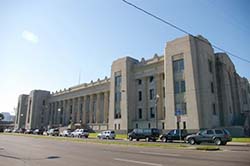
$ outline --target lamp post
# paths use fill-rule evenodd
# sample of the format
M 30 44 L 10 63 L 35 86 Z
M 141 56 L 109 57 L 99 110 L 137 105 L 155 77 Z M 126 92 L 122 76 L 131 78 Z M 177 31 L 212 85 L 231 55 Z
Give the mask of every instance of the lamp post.
M 57 108 L 59 109 L 57 110 L 59 115 L 59 127 L 61 124 L 61 108 Z
M 155 123 L 157 130 L 158 128 L 158 117 L 157 104 L 159 100 L 160 96 L 157 94 L 155 97 L 155 121 L 156 125 Z

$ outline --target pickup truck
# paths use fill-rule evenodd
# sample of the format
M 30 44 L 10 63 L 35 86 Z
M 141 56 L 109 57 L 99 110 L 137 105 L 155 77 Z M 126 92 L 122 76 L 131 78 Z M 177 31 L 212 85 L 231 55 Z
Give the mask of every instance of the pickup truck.
M 170 132 L 165 133 L 160 136 L 160 140 L 163 142 L 166 142 L 176 140 L 184 140 L 186 136 L 191 135 L 187 133 L 187 130 L 183 129 L 182 130 L 175 129 L 173 130 L 168 131 Z M 181 135 L 180 136 L 180 132 L 181 130 Z

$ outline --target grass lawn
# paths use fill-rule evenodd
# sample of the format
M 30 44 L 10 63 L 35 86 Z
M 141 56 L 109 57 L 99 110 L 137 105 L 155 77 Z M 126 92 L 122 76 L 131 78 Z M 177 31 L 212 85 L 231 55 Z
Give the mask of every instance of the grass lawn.
M 239 142 L 246 143 L 250 143 L 250 137 L 244 137 L 240 138 L 234 138 L 233 137 L 232 142 Z

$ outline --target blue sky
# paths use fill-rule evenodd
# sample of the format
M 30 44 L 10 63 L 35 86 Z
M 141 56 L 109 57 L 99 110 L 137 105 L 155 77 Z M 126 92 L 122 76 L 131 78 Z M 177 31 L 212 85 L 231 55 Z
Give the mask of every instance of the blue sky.
M 110 75 L 111 64 L 113 60 L 128 55 L 138 59 L 144 58 L 147 59 L 152 57 L 155 52 L 162 56 L 166 42 L 174 39 L 178 37 L 184 36 L 184 34 L 138 11 L 119 0 L 42 0 L 38 1 L 20 0 L 0 0 L 0 73 L 1 77 L 0 88 L 0 112 L 13 112 L 13 108 L 16 107 L 19 94 L 26 94 L 35 89 L 41 89 L 54 91 L 69 87 L 78 84 L 79 72 L 81 76 L 81 83 L 106 77 Z M 195 35 L 200 34 L 207 38 L 211 42 L 243 58 L 250 60 L 250 44 L 249 40 L 250 34 L 250 1 L 246 0 L 128 0 L 131 2 L 171 22 Z M 237 72 L 242 76 L 250 79 L 250 64 L 232 57 L 231 58 L 235 65 Z

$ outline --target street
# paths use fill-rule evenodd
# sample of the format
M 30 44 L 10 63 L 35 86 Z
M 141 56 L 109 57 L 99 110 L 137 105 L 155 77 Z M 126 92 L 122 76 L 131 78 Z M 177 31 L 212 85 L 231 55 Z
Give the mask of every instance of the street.
M 56 165 L 65 166 L 79 166 L 83 165 L 90 166 L 128 166 L 126 165 L 135 166 L 145 165 L 158 166 L 180 166 L 178 165 L 193 166 L 220 166 L 224 165 L 231 166 L 250 166 L 250 146 L 241 146 L 233 145 L 223 146 L 221 151 L 206 151 L 175 149 L 152 148 L 130 146 L 94 144 L 94 143 L 79 142 L 61 141 L 49 139 L 36 138 L 21 136 L 4 135 L 0 134 L 0 165 L 3 166 L 52 166 Z

